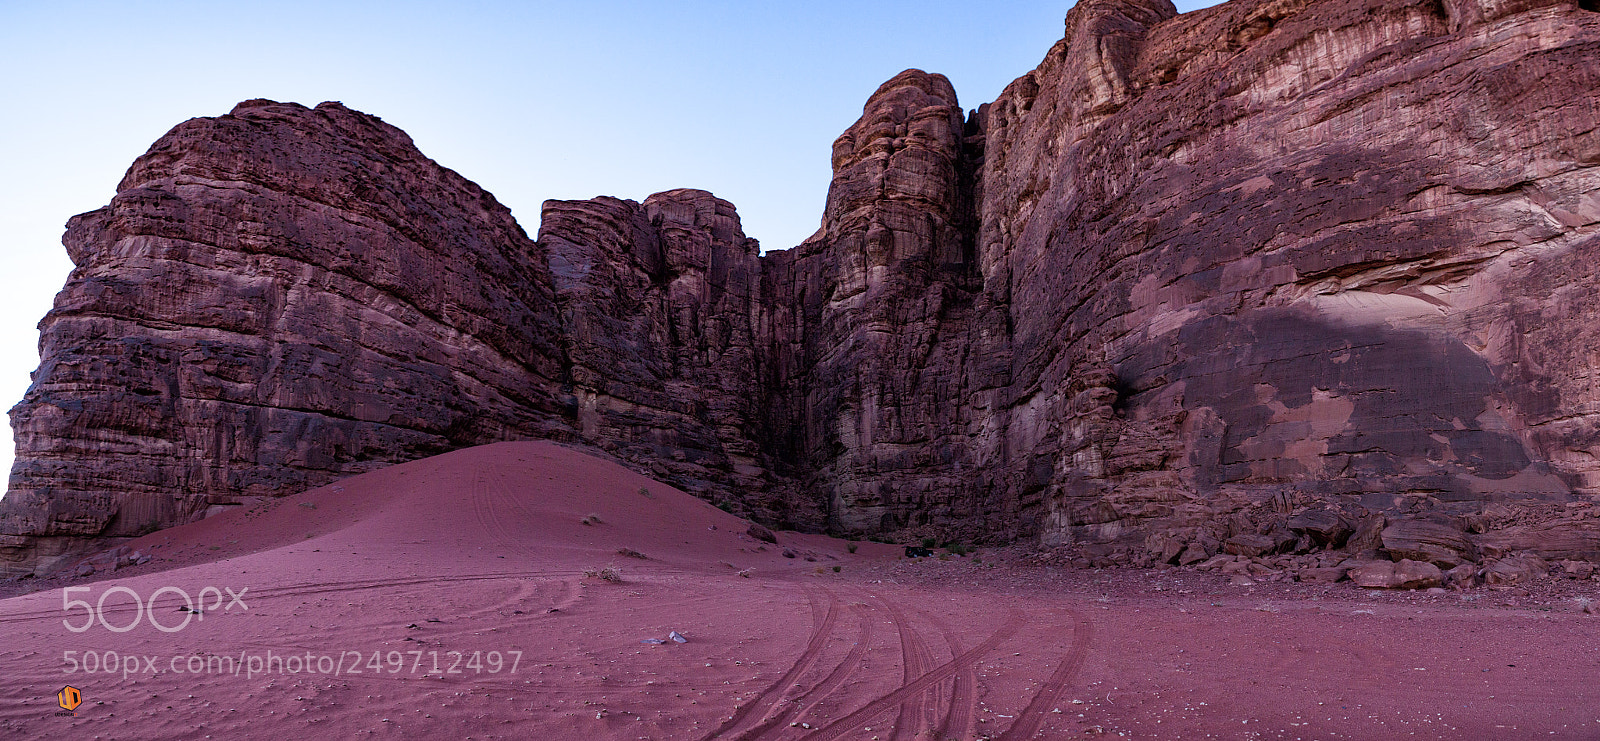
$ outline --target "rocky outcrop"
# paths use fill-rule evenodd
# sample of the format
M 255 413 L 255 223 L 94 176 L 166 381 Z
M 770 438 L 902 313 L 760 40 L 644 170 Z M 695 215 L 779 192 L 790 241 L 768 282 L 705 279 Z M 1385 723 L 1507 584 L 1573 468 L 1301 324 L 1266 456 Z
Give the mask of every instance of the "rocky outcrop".
M 758 245 L 743 236 L 731 206 L 697 190 L 659 194 L 642 205 L 610 199 L 548 206 L 546 239 L 531 240 L 492 195 L 423 156 L 403 133 L 373 117 L 328 102 L 315 108 L 250 100 L 227 115 L 180 124 L 131 167 L 110 206 L 72 219 L 65 240 L 76 268 L 41 327 L 41 366 L 24 401 L 11 411 L 19 452 L 0 517 L 0 550 L 18 570 L 47 566 L 73 554 L 83 538 L 131 536 L 191 519 L 217 507 L 300 490 L 383 465 L 498 440 L 537 437 L 589 443 L 614 452 L 689 490 L 722 497 L 768 489 L 766 455 L 747 431 L 762 399 L 756 389 L 753 298 L 759 285 Z M 782 496 L 772 496 L 762 513 L 783 522 Z
M 770 409 L 790 430 L 779 448 L 800 472 L 802 489 L 824 497 L 830 528 L 847 531 L 873 531 L 977 516 L 983 512 L 983 477 L 972 435 L 983 421 L 966 405 L 969 394 L 988 384 L 984 360 L 972 357 L 977 292 L 982 283 L 971 241 L 975 168 L 981 153 L 981 137 L 970 136 L 954 91 L 945 77 L 910 70 L 883 84 L 868 101 L 861 119 L 833 143 L 833 177 L 820 230 L 797 248 L 764 256 L 772 332 L 770 351 L 777 368 Z
M 677 190 L 653 195 L 642 203 L 609 198 L 545 203 L 538 243 L 548 261 L 559 309 L 574 412 L 571 422 L 580 436 L 695 494 L 747 507 L 762 520 L 819 527 L 818 506 L 795 500 L 769 444 L 779 426 L 766 414 L 764 389 L 771 387 L 774 371 L 767 349 L 768 313 L 761 299 L 763 268 L 756 240 L 745 237 L 732 205 L 703 191 Z
M 1427 3 L 1237 2 L 1175 18 L 1163 2 L 1085 2 L 1069 14 L 1069 35 L 1044 64 L 981 112 L 987 134 L 981 233 L 986 274 L 1007 275 L 1013 321 L 1012 453 L 1053 462 L 1043 533 L 1057 541 L 1117 539 L 1123 529 L 1190 528 L 1218 539 L 1270 529 L 1279 514 L 1334 500 L 1361 511 L 1452 517 L 1477 510 L 1487 499 L 1566 499 L 1595 493 L 1590 452 L 1595 449 L 1586 337 L 1595 315 L 1577 298 L 1592 284 L 1600 185 L 1600 80 L 1593 65 L 1600 19 L 1564 2 L 1469 13 Z M 1093 411 L 1073 389 L 1098 372 L 1107 376 Z
M 72 219 L 64 241 L 76 267 L 41 326 L 41 365 L 23 402 L 11 411 L 18 449 L 0 531 L 35 536 L 127 536 L 184 521 L 213 504 L 294 491 L 387 464 L 489 440 L 561 434 L 559 329 L 546 262 L 503 206 L 476 185 L 420 155 L 402 131 L 335 103 L 307 108 L 259 100 L 242 103 L 227 116 L 191 120 L 175 128 L 130 168 L 110 206 Z
M 1433 563 L 1403 559 L 1397 562 L 1387 561 L 1375 561 L 1362 564 L 1349 570 L 1348 575 L 1350 580 L 1358 586 L 1366 588 L 1395 589 L 1423 589 L 1437 587 L 1443 583 L 1443 572 Z
M 1335 548 L 1443 567 L 1524 553 L 1578 560 L 1600 551 L 1585 504 L 1600 494 L 1600 394 L 1594 380 L 1600 235 L 1600 12 L 1565 0 L 1241 0 L 1179 16 L 1167 0 L 1081 0 L 1067 15 L 1065 38 L 996 100 L 966 115 L 945 78 L 911 69 L 884 84 L 833 148 L 834 175 L 820 230 L 797 248 L 760 254 L 729 204 L 699 190 L 546 204 L 537 240 L 529 240 L 489 194 L 419 154 L 398 130 L 332 103 L 312 109 L 260 101 L 178 126 L 133 166 L 110 207 L 74 219 L 65 240 L 78 267 L 42 326 L 42 368 L 13 416 L 19 454 L 0 519 L 0 552 L 25 569 L 68 547 L 47 538 L 120 535 L 181 520 L 240 497 L 281 493 L 451 447 L 516 437 L 554 437 L 605 449 L 638 467 L 772 524 L 849 533 L 903 530 L 1093 546 L 1097 558 L 1198 563 L 1225 552 L 1249 557 Z

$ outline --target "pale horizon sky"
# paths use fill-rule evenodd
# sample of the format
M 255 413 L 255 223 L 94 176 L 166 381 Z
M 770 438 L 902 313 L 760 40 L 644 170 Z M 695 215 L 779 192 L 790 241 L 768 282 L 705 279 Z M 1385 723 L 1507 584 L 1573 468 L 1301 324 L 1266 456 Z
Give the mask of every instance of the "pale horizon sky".
M 330 99 L 378 116 L 408 132 L 423 153 L 488 189 L 535 235 L 542 201 L 609 195 L 637 200 L 672 187 L 703 188 L 736 204 L 747 233 L 768 249 L 793 247 L 817 228 L 829 182 L 831 142 L 859 117 L 867 95 L 907 67 L 946 74 L 967 110 L 991 100 L 1012 80 L 1034 68 L 1061 35 L 1069 2 L 1017 2 L 1000 9 L 966 2 L 817 2 L 789 5 L 688 0 L 677 2 L 348 2 L 212 3 L 190 2 L 0 2 L 0 92 L 9 106 L 0 128 L 0 272 L 13 282 L 0 296 L 0 402 L 6 410 L 22 399 L 37 361 L 37 327 L 72 267 L 59 241 L 68 217 L 106 205 L 127 167 L 167 130 L 190 117 L 223 115 L 242 99 L 266 98 L 312 105 Z M 9 423 L 0 439 L 0 471 L 9 474 L 14 450 Z M 1180 12 L 1213 5 L 1208 2 L 1178 2 Z

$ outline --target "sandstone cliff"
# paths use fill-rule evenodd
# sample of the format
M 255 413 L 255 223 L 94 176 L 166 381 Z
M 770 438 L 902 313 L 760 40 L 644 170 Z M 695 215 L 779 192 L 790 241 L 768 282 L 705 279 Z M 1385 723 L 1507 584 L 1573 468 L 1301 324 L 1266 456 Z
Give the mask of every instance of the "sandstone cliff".
M 1549 557 L 1600 559 L 1600 538 L 1564 505 L 1600 497 L 1600 394 L 1595 383 L 1600 212 L 1600 14 L 1592 4 L 1536 0 L 1241 0 L 1179 16 L 1167 0 L 1083 0 L 1067 14 L 1066 34 L 1038 67 L 969 115 L 944 77 L 911 70 L 882 85 L 834 147 L 834 176 L 819 232 L 797 248 L 760 254 L 729 204 L 699 190 L 546 204 L 538 239 L 530 240 L 488 193 L 422 156 L 399 130 L 333 103 L 311 108 L 260 101 L 178 126 L 133 165 L 110 206 L 72 220 L 65 241 L 77 267 L 41 328 L 42 363 L 26 399 L 11 412 L 19 449 L 0 523 L 10 571 L 38 567 L 85 536 L 119 536 L 185 520 L 213 505 L 288 492 L 388 463 L 493 440 L 540 436 L 595 446 L 688 489 L 778 524 L 853 533 L 915 528 L 968 537 L 1036 537 L 1144 560 L 1195 560 L 1216 553 L 1334 546 L 1451 562 L 1542 547 Z M 1535 522 L 1485 508 L 1506 503 L 1551 515 Z

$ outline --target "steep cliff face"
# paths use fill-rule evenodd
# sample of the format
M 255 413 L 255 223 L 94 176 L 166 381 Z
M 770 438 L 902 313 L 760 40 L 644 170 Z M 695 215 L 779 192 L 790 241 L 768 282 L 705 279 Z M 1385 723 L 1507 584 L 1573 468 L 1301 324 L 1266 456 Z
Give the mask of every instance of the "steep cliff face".
M 980 280 L 972 250 L 974 177 L 982 140 L 969 141 L 955 92 L 944 77 L 911 70 L 885 83 L 867 102 L 863 117 L 833 144 L 834 174 L 820 231 L 794 250 L 767 254 L 769 302 L 774 313 L 772 354 L 779 367 L 773 408 L 794 430 L 785 452 L 801 471 L 803 489 L 826 498 L 830 527 L 854 531 L 892 529 L 972 513 L 978 502 L 965 398 L 972 385 L 965 360 L 973 327 L 972 302 Z
M 1193 526 L 1200 541 L 1238 533 L 1220 517 L 1273 496 L 1285 507 L 1330 501 L 1362 509 L 1458 515 L 1500 498 L 1559 499 L 1596 492 L 1593 372 L 1586 347 L 1597 318 L 1587 306 L 1600 220 L 1599 17 L 1564 3 L 1460 7 L 1428 3 L 1274 2 L 1230 4 L 1174 19 L 1165 3 L 1081 2 L 1070 14 L 1068 40 L 985 111 L 988 152 L 980 238 L 986 275 L 1010 275 L 1015 402 L 1007 422 L 1013 453 L 1052 464 L 1042 523 L 1048 538 L 1106 540 L 1138 527 Z
M 970 537 L 1037 537 L 1142 559 L 1197 559 L 1226 548 L 1297 548 L 1337 541 L 1406 554 L 1420 537 L 1463 558 L 1520 549 L 1600 559 L 1600 537 L 1564 518 L 1550 531 L 1506 530 L 1505 500 L 1531 512 L 1600 496 L 1600 395 L 1595 368 L 1600 219 L 1600 18 L 1591 5 L 1545 0 L 1241 0 L 1179 16 L 1167 0 L 1083 0 L 1067 14 L 1066 34 L 1038 67 L 966 117 L 946 79 L 912 69 L 883 84 L 834 147 L 834 176 L 820 230 L 797 248 L 760 255 L 729 204 L 699 190 L 546 204 L 538 239 L 530 241 L 489 194 L 419 154 L 400 131 L 332 103 L 313 109 L 253 100 L 224 117 L 183 123 L 134 164 L 110 207 L 73 219 L 65 240 L 78 267 L 42 326 L 42 363 L 26 399 L 11 412 L 19 450 L 0 524 L 9 570 L 33 569 L 80 537 L 123 534 L 187 519 L 211 504 L 282 492 L 449 448 L 514 437 L 550 437 L 596 446 L 681 486 L 785 525 L 852 533 L 923 528 Z
M 242 496 L 280 494 L 379 466 L 489 440 L 561 434 L 554 382 L 562 372 L 550 277 L 537 247 L 486 191 L 420 155 L 400 130 L 332 103 L 315 108 L 250 100 L 222 118 L 190 120 L 174 129 L 131 167 L 110 206 L 73 218 L 64 241 L 76 267 L 41 327 L 41 366 L 24 401 L 11 412 L 19 450 L 0 524 L 5 533 L 46 536 L 127 535 L 183 521 L 212 503 Z
M 711 499 L 742 502 L 767 520 L 798 524 L 820 524 L 817 506 L 794 498 L 769 442 L 782 426 L 765 413 L 763 389 L 772 386 L 772 369 L 765 353 L 768 316 L 760 299 L 762 267 L 757 241 L 744 236 L 734 206 L 703 191 L 675 190 L 651 196 L 641 204 L 612 198 L 546 202 L 538 243 L 549 260 L 564 329 L 563 343 L 571 363 L 570 383 L 576 406 L 573 423 L 584 440 L 592 441 L 689 491 Z
M 47 566 L 95 537 L 127 536 L 187 521 L 214 507 L 296 491 L 387 464 L 504 439 L 549 438 L 597 446 L 709 499 L 744 495 L 770 520 L 822 522 L 817 510 L 772 489 L 771 458 L 756 441 L 761 397 L 754 338 L 760 271 L 757 244 L 743 235 L 732 206 L 701 191 L 672 191 L 640 204 L 612 199 L 548 204 L 544 236 L 532 241 L 491 195 L 422 155 L 399 129 L 331 102 L 316 108 L 249 100 L 224 117 L 195 119 L 175 128 L 132 166 L 109 207 L 72 219 L 65 240 L 76 268 L 41 327 L 42 364 L 25 399 L 11 411 L 19 452 L 0 517 L 0 550 L 15 571 Z

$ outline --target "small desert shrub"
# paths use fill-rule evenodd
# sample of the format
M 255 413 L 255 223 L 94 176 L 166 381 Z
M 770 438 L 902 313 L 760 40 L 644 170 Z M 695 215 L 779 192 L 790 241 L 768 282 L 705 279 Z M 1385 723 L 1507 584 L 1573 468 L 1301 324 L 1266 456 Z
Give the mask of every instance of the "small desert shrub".
M 715 506 L 719 509 L 727 513 L 732 514 L 735 512 L 731 503 L 727 501 L 718 501 Z
M 648 560 L 648 556 L 634 549 L 625 547 L 618 549 L 617 554 L 624 556 L 644 560 Z
M 638 491 L 639 494 L 647 498 L 653 498 L 653 494 L 648 487 L 641 487 Z
M 620 574 L 620 570 L 609 566 L 601 568 L 585 570 L 584 575 L 590 578 L 597 578 L 607 582 L 618 583 L 622 582 L 623 580 Z
M 580 522 L 584 525 L 593 525 L 601 523 L 602 521 L 601 517 L 596 513 L 590 513 L 583 518 Z
M 934 548 L 937 544 L 937 539 L 932 537 L 922 538 L 921 545 L 925 548 Z
M 847 551 L 852 554 L 857 552 L 858 548 L 858 543 L 854 541 L 847 542 Z
M 838 573 L 842 572 L 842 567 L 837 565 L 836 565 L 832 567 L 833 572 Z
M 751 578 L 752 574 L 752 569 L 745 569 L 737 572 L 738 576 L 746 578 Z
M 947 543 L 945 547 L 949 553 L 959 556 L 963 556 L 970 552 L 970 549 L 958 542 L 953 542 L 951 543 Z

